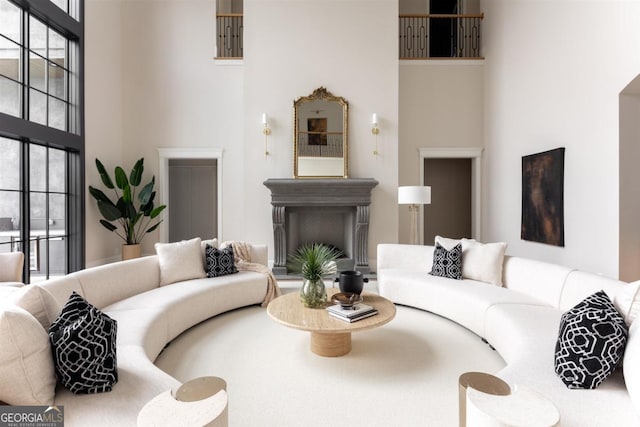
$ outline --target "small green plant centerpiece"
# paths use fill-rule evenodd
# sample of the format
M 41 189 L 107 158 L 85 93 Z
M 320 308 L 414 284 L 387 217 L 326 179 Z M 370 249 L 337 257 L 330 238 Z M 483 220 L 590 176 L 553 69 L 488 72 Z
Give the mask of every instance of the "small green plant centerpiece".
M 166 207 L 166 205 L 154 206 L 154 201 L 156 194 L 154 190 L 155 176 L 138 191 L 138 187 L 141 185 L 144 168 L 144 158 L 140 158 L 135 164 L 128 177 L 123 168 L 118 165 L 115 169 L 115 186 L 114 182 L 102 163 L 97 158 L 95 161 L 98 172 L 105 187 L 115 193 L 115 200 L 110 199 L 104 192 L 89 185 L 89 192 L 97 202 L 98 209 L 103 217 L 100 222 L 106 229 L 117 234 L 128 245 L 139 245 L 146 234 L 150 233 L 158 228 L 162 220 L 154 221 Z
M 336 267 L 335 260 L 341 255 L 339 251 L 322 244 L 315 243 L 301 246 L 296 253 L 290 256 L 288 262 L 288 269 L 293 272 L 301 274 L 304 279 L 300 294 L 301 301 L 306 307 L 315 308 L 323 308 L 327 301 L 327 296 L 323 279 L 324 276 L 336 274 Z

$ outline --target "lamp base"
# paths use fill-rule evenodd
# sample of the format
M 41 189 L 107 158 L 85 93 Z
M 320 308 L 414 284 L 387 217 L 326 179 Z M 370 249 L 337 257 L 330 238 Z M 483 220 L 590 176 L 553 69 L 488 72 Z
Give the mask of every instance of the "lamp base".
M 410 204 L 409 209 L 411 216 L 411 226 L 410 239 L 410 243 L 415 245 L 419 244 L 419 223 L 418 225 L 419 217 L 419 205 L 415 204 Z

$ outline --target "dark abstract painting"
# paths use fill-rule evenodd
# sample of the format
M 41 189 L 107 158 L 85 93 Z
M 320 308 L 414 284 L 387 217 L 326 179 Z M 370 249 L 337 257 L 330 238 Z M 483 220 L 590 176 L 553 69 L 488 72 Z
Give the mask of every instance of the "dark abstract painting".
M 522 208 L 521 239 L 529 241 L 537 242 L 564 247 L 564 163 L 565 147 L 522 157 Z

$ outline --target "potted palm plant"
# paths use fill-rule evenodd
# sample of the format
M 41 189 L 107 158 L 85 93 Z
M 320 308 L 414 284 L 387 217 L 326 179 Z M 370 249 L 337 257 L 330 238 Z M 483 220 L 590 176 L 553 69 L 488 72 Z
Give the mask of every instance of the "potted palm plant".
M 336 265 L 335 260 L 342 254 L 338 251 L 320 243 L 302 245 L 294 254 L 289 257 L 287 265 L 292 272 L 301 274 L 304 279 L 300 294 L 301 301 L 306 307 L 315 308 L 319 308 L 324 306 L 327 300 L 327 296 L 325 287 L 323 277 L 332 274 L 336 274 Z
M 95 163 L 103 184 L 108 189 L 114 191 L 115 199 L 111 199 L 102 191 L 89 185 L 89 192 L 97 202 L 98 209 L 103 217 L 100 222 L 107 230 L 114 232 L 124 241 L 122 258 L 127 259 L 139 257 L 141 252 L 140 244 L 145 236 L 158 228 L 162 220 L 154 221 L 166 207 L 166 205 L 154 206 L 154 201 L 156 194 L 154 190 L 155 176 L 138 191 L 138 187 L 141 185 L 144 168 L 144 158 L 138 159 L 128 176 L 122 167 L 117 166 L 114 173 L 115 183 L 101 162 L 96 158 Z

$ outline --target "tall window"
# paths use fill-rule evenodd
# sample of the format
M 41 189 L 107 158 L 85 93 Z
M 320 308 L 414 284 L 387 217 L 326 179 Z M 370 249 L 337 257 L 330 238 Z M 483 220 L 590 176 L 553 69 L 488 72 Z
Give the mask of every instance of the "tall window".
M 82 55 L 84 42 L 82 22 L 83 0 L 0 0 L 0 252 L 21 251 L 25 253 L 24 281 L 31 282 L 74 271 L 84 267 L 84 190 L 83 70 Z

